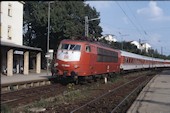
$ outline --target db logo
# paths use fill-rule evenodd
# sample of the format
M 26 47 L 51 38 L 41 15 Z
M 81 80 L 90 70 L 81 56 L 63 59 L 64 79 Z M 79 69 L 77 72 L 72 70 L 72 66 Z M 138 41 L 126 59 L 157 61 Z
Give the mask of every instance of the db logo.
M 68 59 L 68 55 L 66 55 L 65 54 L 64 59 Z

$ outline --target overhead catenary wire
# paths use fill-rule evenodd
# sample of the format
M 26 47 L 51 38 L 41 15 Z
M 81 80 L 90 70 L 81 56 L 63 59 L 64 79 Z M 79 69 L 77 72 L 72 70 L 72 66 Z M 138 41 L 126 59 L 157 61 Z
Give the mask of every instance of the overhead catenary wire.
M 114 1 L 111 3 L 116 3 L 113 5 L 117 5 L 119 9 L 120 8 L 123 13 L 122 14 L 126 15 L 126 17 L 131 24 L 133 26 L 127 27 L 129 26 L 124 26 L 124 28 L 123 28 L 120 26 L 116 28 L 115 29 L 115 25 L 114 28 L 110 23 L 102 22 L 101 22 L 104 26 L 105 24 L 106 30 L 104 32 L 108 34 L 110 32 L 114 32 L 110 34 L 114 34 L 113 33 L 117 36 L 117 32 L 122 32 L 118 30 L 123 30 L 124 32 L 124 30 L 128 32 L 129 31 L 134 31 L 133 33 L 133 37 L 139 37 L 142 41 L 144 37 L 144 40 L 149 42 L 150 44 L 154 44 L 152 40 L 149 39 L 154 39 L 159 38 L 157 39 L 161 38 L 158 36 L 157 38 L 157 32 L 158 30 L 164 32 L 170 29 L 170 27 L 165 25 L 157 27 L 151 26 L 148 27 L 150 28 L 146 28 L 149 26 L 145 26 L 144 24 L 141 23 L 143 22 L 139 20 L 141 19 L 136 17 L 139 17 L 132 11 L 134 10 L 131 6 L 130 8 L 130 4 L 127 4 L 125 3 L 126 1 L 122 4 L 118 1 Z M 125 7 L 124 9 L 123 5 L 125 5 Z M 127 10 L 125 10 L 126 7 Z M 128 13 L 133 13 L 131 14 Z M 136 29 L 136 34 L 135 32 Z M 154 29 L 154 33 L 153 31 Z M 126 6 L 127 5 L 127 8 Z
M 127 3 L 127 2 L 126 0 L 126 5 L 130 11 L 132 15 L 135 19 L 138 24 L 143 31 L 144 34 L 147 35 L 148 35 L 148 31 L 147 33 L 145 29 L 144 31 L 144 28 L 141 24 L 137 18 L 134 14 L 132 10 Z
M 116 2 L 115 0 L 116 3 L 125 15 L 129 20 L 139 33 L 142 37 L 142 34 L 139 29 L 129 17 L 124 10 L 120 5 L 117 0 Z

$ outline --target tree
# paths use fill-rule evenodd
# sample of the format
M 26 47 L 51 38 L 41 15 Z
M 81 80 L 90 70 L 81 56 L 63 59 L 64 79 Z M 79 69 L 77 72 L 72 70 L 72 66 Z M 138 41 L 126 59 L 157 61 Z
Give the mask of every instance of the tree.
M 59 2 L 51 3 L 50 18 L 50 48 L 57 50 L 56 45 L 58 45 L 61 39 L 69 39 L 73 37 L 82 36 L 84 36 L 84 18 L 86 15 L 90 18 L 97 18 L 100 16 L 99 14 L 94 7 L 92 9 L 88 4 L 86 5 L 81 1 L 61 1 Z M 48 6 L 48 2 L 36 1 L 26 1 L 24 9 L 24 19 L 25 27 L 26 25 L 28 30 L 26 33 L 24 38 L 26 43 L 25 44 L 31 45 L 37 47 L 41 47 L 45 52 L 46 48 L 47 27 L 47 23 L 48 17 L 47 19 Z M 89 25 L 89 32 L 92 36 L 97 37 L 101 36 L 102 28 L 99 26 L 100 20 L 95 20 L 97 21 L 90 22 Z M 29 26 L 31 23 L 31 29 L 30 26 Z
M 168 55 L 167 58 L 168 59 L 170 60 L 170 55 Z
M 87 3 L 87 5 L 82 1 L 59 1 L 50 4 L 51 8 L 50 13 L 50 38 L 49 36 L 50 49 L 54 49 L 54 51 L 56 51 L 59 44 L 62 39 L 74 39 L 74 37 L 80 37 L 85 35 L 84 33 L 85 29 L 84 31 L 85 16 L 87 16 L 90 18 L 99 18 L 100 14 L 95 10 L 97 9 L 90 7 Z M 48 2 L 40 1 L 25 1 L 24 12 L 24 32 L 25 30 L 24 39 L 24 43 L 25 45 L 37 47 L 42 48 L 43 52 L 43 57 L 47 50 L 47 45 L 48 17 Z M 101 36 L 102 28 L 99 26 L 100 20 L 95 20 L 97 21 L 90 22 L 89 25 L 89 33 L 91 37 L 90 38 L 98 37 Z

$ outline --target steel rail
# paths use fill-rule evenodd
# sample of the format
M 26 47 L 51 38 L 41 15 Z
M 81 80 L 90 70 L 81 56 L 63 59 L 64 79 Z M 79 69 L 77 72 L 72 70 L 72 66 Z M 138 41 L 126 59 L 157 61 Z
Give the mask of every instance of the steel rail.
M 1 104 L 5 104 L 11 102 L 16 101 L 22 98 L 17 98 L 19 99 L 14 99 L 1 102 Z
M 39 91 L 41 91 L 42 94 L 44 94 L 44 96 L 50 94 L 48 93 L 53 92 L 53 88 L 54 89 L 57 87 L 61 87 L 61 86 L 57 84 L 58 85 L 51 85 L 43 86 L 35 87 L 27 89 L 19 90 L 20 91 L 9 92 L 5 94 L 1 94 L 1 99 L 2 97 L 1 104 L 9 104 L 14 102 L 21 101 L 26 98 L 30 98 L 37 97 L 38 99 L 39 95 L 37 95 L 37 91 L 41 92 Z M 12 99 L 8 99 L 8 98 L 3 100 L 3 96 L 5 95 L 9 95 L 7 97 L 13 94 L 14 93 L 18 93 L 13 95 L 14 97 Z M 29 93 L 29 97 L 28 95 L 23 95 L 22 92 L 24 92 L 28 93 L 28 90 L 29 92 L 31 89 L 31 92 Z M 41 90 L 41 89 L 45 88 L 45 90 Z
M 144 77 L 142 76 L 139 77 L 134 79 L 116 88 L 115 88 L 112 90 L 111 91 L 109 90 L 110 91 L 102 95 L 97 98 L 96 98 L 89 102 L 71 111 L 70 113 L 73 113 L 78 110 L 92 103 L 93 102 L 94 102 L 99 99 L 107 95 L 108 94 L 113 92 L 126 85 L 138 79 Z
M 129 94 L 115 107 L 111 112 L 112 113 L 114 113 L 121 105 L 122 104 L 135 92 L 139 89 L 142 89 L 140 88 L 150 80 L 148 79 L 143 82 L 141 83 L 143 84 L 141 84 L 137 87 Z

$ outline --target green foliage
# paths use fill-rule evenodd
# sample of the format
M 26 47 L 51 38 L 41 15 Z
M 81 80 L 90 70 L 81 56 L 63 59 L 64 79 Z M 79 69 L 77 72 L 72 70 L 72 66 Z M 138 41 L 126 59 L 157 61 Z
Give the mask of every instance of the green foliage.
M 85 16 L 89 16 L 89 19 L 94 18 L 99 18 L 99 13 L 95 10 L 97 9 L 90 7 L 87 3 L 87 5 L 82 1 L 55 1 L 57 2 L 50 3 L 50 34 L 49 41 L 50 49 L 54 49 L 54 51 L 56 51 L 61 40 L 64 39 L 72 39 L 79 36 L 79 37 L 84 36 L 85 28 L 84 29 L 85 20 Z M 47 42 L 48 22 L 48 2 L 42 1 L 25 1 L 24 10 L 24 44 L 30 46 L 42 48 L 43 51 L 42 56 L 47 52 Z M 97 21 L 89 22 L 89 32 L 90 38 L 93 37 L 97 37 L 101 36 L 102 28 L 99 26 L 100 20 L 95 20 Z
M 75 84 L 73 83 L 69 83 L 67 86 L 68 91 L 72 91 L 75 90 Z
M 62 39 L 71 39 L 69 38 L 80 36 L 84 36 L 84 19 L 86 15 L 90 18 L 97 18 L 100 16 L 96 9 L 84 4 L 83 1 L 59 1 L 50 4 L 50 48 L 57 50 L 57 47 L 59 43 Z M 31 29 L 28 33 L 27 31 L 26 34 L 32 34 L 31 36 L 29 35 L 25 35 L 24 39 L 28 38 L 32 41 L 32 46 L 41 47 L 45 52 L 46 48 L 46 43 L 48 26 L 48 2 L 28 1 L 26 1 L 24 9 L 24 21 L 25 25 L 29 25 L 27 24 L 30 23 Z M 89 22 L 89 34 L 92 36 L 96 37 L 101 36 L 102 29 L 99 25 L 100 21 L 96 20 L 97 21 Z M 31 44 L 29 43 L 25 43 L 29 45 Z
M 85 35 L 84 33 L 85 16 L 88 16 L 89 19 L 95 18 L 99 18 L 100 14 L 94 7 L 90 7 L 87 3 L 86 5 L 83 1 L 57 1 L 50 4 L 51 9 L 50 12 L 50 37 L 49 41 L 50 49 L 54 49 L 54 51 L 56 51 L 59 44 L 62 39 L 76 39 L 76 37 L 81 37 Z M 48 20 L 48 1 L 25 1 L 24 10 L 24 44 L 30 46 L 42 48 L 43 52 L 42 53 L 42 58 L 43 60 L 45 55 L 44 55 L 47 51 L 47 42 Z M 156 51 L 158 50 L 151 50 L 147 53 L 138 49 L 133 45 L 128 42 L 110 42 L 104 39 L 103 39 L 99 41 L 101 42 L 111 46 L 110 47 L 117 49 L 122 49 L 126 51 L 135 53 L 152 57 L 167 59 L 168 57 L 170 60 L 170 56 L 161 55 Z M 98 38 L 96 37 L 100 37 L 102 32 L 102 28 L 99 26 L 100 20 L 96 20 L 92 22 L 89 22 L 89 36 L 87 40 L 93 40 Z
M 127 79 L 123 78 L 119 76 L 117 76 L 115 77 L 110 79 L 111 83 L 123 82 L 127 82 Z
M 35 106 L 33 107 L 47 107 L 48 106 L 48 102 L 44 99 L 40 99 L 42 100 L 38 101 L 34 104 Z
M 166 57 L 169 59 L 170 61 L 170 55 Z
M 11 113 L 11 108 L 6 105 L 1 105 L 1 113 Z

